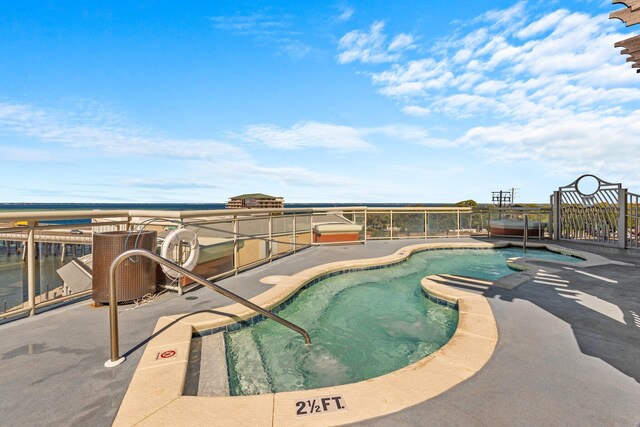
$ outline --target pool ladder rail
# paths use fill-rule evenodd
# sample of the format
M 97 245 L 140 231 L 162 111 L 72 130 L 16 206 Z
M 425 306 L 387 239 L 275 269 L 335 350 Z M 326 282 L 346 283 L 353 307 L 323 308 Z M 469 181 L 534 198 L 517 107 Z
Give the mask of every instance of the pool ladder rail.
M 197 283 L 223 295 L 279 323 L 284 326 L 293 330 L 303 336 L 306 344 L 311 344 L 310 336 L 304 329 L 261 307 L 238 295 L 194 273 L 167 259 L 162 257 L 151 251 L 144 249 L 132 249 L 124 252 L 116 257 L 112 262 L 110 266 L 110 280 L 109 284 L 110 288 L 109 298 L 110 324 L 110 354 L 111 358 L 105 362 L 105 367 L 113 367 L 118 365 L 125 361 L 125 357 L 119 355 L 119 344 L 118 323 L 116 273 L 118 266 L 126 259 L 133 256 L 143 256 L 168 267 L 182 275 L 189 278 Z

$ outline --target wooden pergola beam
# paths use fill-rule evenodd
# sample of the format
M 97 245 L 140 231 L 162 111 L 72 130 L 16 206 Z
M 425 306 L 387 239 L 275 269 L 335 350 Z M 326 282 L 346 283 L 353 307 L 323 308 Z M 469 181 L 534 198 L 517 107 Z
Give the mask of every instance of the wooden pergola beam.
M 622 4 L 631 9 L 631 11 L 636 11 L 634 10 L 640 9 L 640 0 L 614 0 L 611 2 L 615 5 L 616 4 Z
M 631 7 L 626 7 L 628 8 L 623 9 L 610 13 L 609 19 L 618 19 L 625 23 L 627 27 L 638 24 L 640 23 L 640 14 L 637 8 L 634 12 Z
M 627 27 L 638 24 L 640 23 L 640 0 L 612 0 L 612 4 L 621 4 L 627 7 L 626 8 L 610 13 L 609 18 L 612 19 L 618 19 L 627 25 Z M 635 36 L 615 43 L 614 48 L 623 48 L 620 53 L 623 55 L 630 55 L 625 61 L 631 63 L 632 69 L 636 69 L 636 73 L 640 73 L 640 36 Z
M 624 49 L 620 52 L 622 56 L 623 55 L 630 55 L 635 54 L 635 53 L 640 51 L 640 48 L 636 48 L 635 50 Z
M 640 36 L 637 36 L 621 41 L 615 43 L 613 47 L 619 48 L 621 47 L 625 50 L 621 51 L 623 52 L 626 50 L 630 52 L 636 51 L 636 50 L 640 49 Z M 623 53 L 621 54 L 627 54 L 625 53 L 627 52 Z

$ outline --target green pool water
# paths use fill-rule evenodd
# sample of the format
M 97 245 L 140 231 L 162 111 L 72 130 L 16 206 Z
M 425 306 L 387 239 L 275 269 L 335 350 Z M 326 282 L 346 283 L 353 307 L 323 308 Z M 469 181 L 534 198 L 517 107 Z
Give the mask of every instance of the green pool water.
M 231 395 L 249 395 L 324 387 L 361 381 L 388 373 L 418 361 L 447 343 L 455 331 L 458 320 L 458 310 L 431 301 L 424 296 L 419 281 L 427 275 L 446 273 L 493 280 L 514 272 L 506 266 L 506 258 L 522 256 L 565 261 L 580 261 L 578 259 L 542 250 L 529 250 L 525 256 L 520 249 L 427 251 L 412 255 L 406 262 L 388 268 L 347 273 L 325 279 L 298 293 L 292 302 L 277 314 L 306 329 L 311 336 L 312 344 L 306 347 L 300 335 L 270 320 L 226 334 L 230 389 Z

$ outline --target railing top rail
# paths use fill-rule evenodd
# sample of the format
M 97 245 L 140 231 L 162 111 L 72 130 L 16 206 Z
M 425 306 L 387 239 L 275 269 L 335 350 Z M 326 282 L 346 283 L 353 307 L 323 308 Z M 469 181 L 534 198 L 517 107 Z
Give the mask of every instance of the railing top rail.
M 355 213 L 367 211 L 376 212 L 472 212 L 475 208 L 467 207 L 394 207 L 340 206 L 341 207 L 311 208 L 283 208 L 271 209 L 267 208 L 243 209 L 197 210 L 178 211 L 160 210 L 57 210 L 35 211 L 10 211 L 0 212 L 0 222 L 23 221 L 41 221 L 121 217 L 162 218 L 179 220 L 184 219 L 208 217 L 225 217 L 256 216 L 261 214 L 280 213 L 296 213 L 317 214 L 337 212 Z
M 126 210 L 50 210 L 45 211 L 10 211 L 0 212 L 0 222 L 5 221 L 40 221 L 55 220 L 78 219 L 107 218 L 117 216 L 121 216 L 128 217 L 130 211 Z

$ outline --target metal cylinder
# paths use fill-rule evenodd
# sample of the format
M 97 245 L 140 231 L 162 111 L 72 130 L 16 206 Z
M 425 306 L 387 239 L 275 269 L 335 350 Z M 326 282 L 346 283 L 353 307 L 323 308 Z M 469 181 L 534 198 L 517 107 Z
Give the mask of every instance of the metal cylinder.
M 109 269 L 112 262 L 118 255 L 130 249 L 146 249 L 155 252 L 157 244 L 157 233 L 153 231 L 132 232 L 122 231 L 93 233 L 93 277 L 92 296 L 94 301 L 100 304 L 109 303 Z M 117 302 L 127 302 L 140 298 L 149 293 L 156 293 L 156 263 L 147 257 L 132 257 L 122 262 L 117 271 Z

